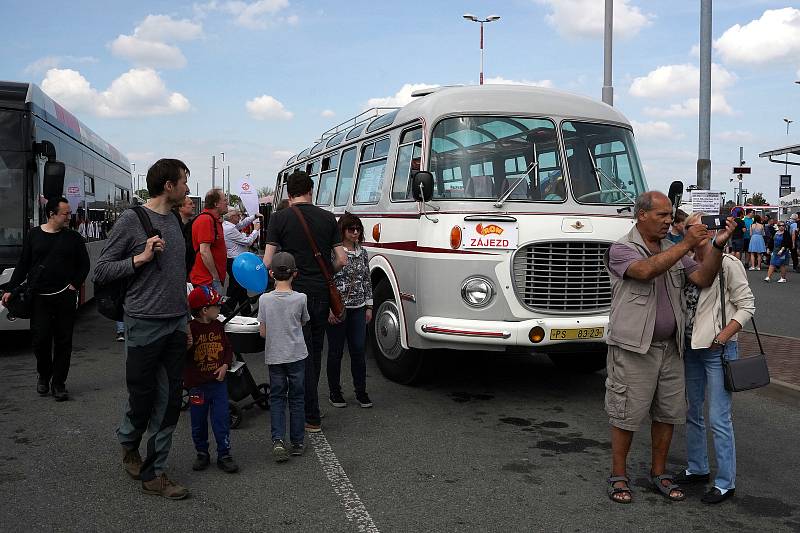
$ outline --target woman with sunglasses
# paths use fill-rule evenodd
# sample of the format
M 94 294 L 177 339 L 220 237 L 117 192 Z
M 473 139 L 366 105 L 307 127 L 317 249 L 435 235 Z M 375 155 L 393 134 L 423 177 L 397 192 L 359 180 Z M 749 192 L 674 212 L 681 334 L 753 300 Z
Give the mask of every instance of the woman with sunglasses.
M 791 244 L 791 239 L 788 234 L 785 222 L 778 222 L 773 241 L 772 253 L 768 270 L 767 275 L 763 280 L 767 283 L 771 281 L 771 277 L 776 269 L 780 269 L 780 278 L 777 283 L 786 283 L 786 264 L 790 256 L 789 247 Z
M 342 296 L 347 309 L 344 319 L 338 321 L 331 311 L 327 331 L 328 344 L 327 375 L 330 394 L 329 399 L 332 406 L 343 409 L 347 405 L 342 394 L 340 378 L 344 344 L 346 339 L 351 362 L 351 371 L 356 399 L 362 408 L 369 408 L 373 405 L 366 391 L 366 372 L 365 345 L 367 324 L 372 320 L 372 291 L 367 251 L 360 245 L 364 239 L 364 231 L 362 221 L 356 215 L 346 212 L 337 222 L 347 256 L 347 264 L 334 277 L 335 284 Z
M 728 359 L 738 358 L 737 335 L 743 325 L 752 318 L 755 310 L 755 300 L 749 285 L 744 265 L 733 255 L 724 253 L 721 266 L 725 302 L 721 302 L 720 277 L 708 288 L 700 288 L 688 282 L 683 290 L 682 306 L 684 311 L 686 348 L 684 352 L 685 385 L 688 404 L 686 420 L 687 467 L 675 476 L 675 481 L 680 484 L 703 483 L 711 480 L 706 427 L 710 426 L 717 467 L 713 482 L 701 499 L 702 503 L 715 504 L 730 498 L 735 492 L 736 458 L 733 425 L 731 412 L 732 396 L 724 387 L 724 373 L 721 360 L 721 352 Z M 711 242 L 707 241 L 694 248 L 694 260 L 701 264 L 710 252 Z M 686 227 L 699 223 L 701 214 L 693 214 L 686 220 Z M 722 324 L 721 304 L 725 306 L 727 324 Z M 708 404 L 708 418 L 704 419 L 706 396 Z

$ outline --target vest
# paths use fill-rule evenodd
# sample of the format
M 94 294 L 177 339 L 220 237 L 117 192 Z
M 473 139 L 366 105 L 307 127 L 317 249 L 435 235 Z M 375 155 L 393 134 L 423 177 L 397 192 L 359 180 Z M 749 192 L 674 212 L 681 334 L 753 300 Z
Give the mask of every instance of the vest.
M 616 346 L 632 352 L 643 354 L 648 352 L 652 341 L 655 324 L 657 305 L 657 293 L 656 282 L 658 277 L 648 281 L 640 281 L 629 277 L 619 278 L 609 270 L 612 293 L 612 297 L 607 344 Z M 676 342 L 681 356 L 684 348 L 684 318 L 681 306 L 682 291 L 685 281 L 685 275 L 682 261 L 677 261 L 663 276 L 667 276 L 666 285 L 671 305 L 676 321 Z M 630 231 L 616 242 L 635 250 L 644 260 L 652 255 L 635 225 Z M 661 239 L 661 252 L 675 245 L 667 239 Z M 610 250 L 606 254 L 606 267 L 608 267 L 608 257 Z

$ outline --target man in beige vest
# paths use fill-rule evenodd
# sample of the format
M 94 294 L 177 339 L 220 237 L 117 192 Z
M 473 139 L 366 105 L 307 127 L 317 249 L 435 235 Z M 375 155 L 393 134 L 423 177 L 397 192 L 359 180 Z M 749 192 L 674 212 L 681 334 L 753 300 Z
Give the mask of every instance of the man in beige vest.
M 727 228 L 714 237 L 711 256 L 700 265 L 686 255 L 697 244 L 711 237 L 707 229 L 702 223 L 686 229 L 684 241 L 674 244 L 666 238 L 673 216 L 672 206 L 668 197 L 659 192 L 644 192 L 637 198 L 634 209 L 635 227 L 610 247 L 607 258 L 613 293 L 609 323 L 607 373 L 605 406 L 611 428 L 612 452 L 612 475 L 608 480 L 608 495 L 614 502 L 631 503 L 631 494 L 626 468 L 626 461 L 634 433 L 649 414 L 651 419 L 652 459 L 650 478 L 656 489 L 669 499 L 675 501 L 685 499 L 685 494 L 666 471 L 666 460 L 675 424 L 685 424 L 686 406 L 683 361 L 684 326 L 681 305 L 681 294 L 687 278 L 698 287 L 707 287 L 713 282 L 721 264 L 722 251 L 735 225 L 730 218 Z

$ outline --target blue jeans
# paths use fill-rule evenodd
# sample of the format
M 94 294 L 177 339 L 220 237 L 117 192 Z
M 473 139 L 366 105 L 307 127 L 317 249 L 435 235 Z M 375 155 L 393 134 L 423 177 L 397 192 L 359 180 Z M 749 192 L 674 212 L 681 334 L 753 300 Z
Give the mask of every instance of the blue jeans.
M 304 440 L 305 412 L 304 389 L 306 363 L 306 358 L 291 363 L 275 364 L 268 365 L 270 382 L 270 402 L 271 436 L 273 442 L 277 440 L 285 440 L 286 420 L 286 411 L 287 395 L 290 415 L 290 440 L 292 444 L 302 444 Z
M 341 387 L 340 376 L 345 340 L 347 341 L 352 377 L 356 394 L 366 392 L 366 370 L 365 351 L 366 329 L 366 306 L 353 309 L 348 309 L 343 323 L 334 325 L 328 325 L 327 330 L 328 345 L 327 366 L 327 376 L 330 394 L 341 393 Z
M 736 463 L 734 435 L 731 412 L 732 394 L 724 388 L 724 376 L 719 349 L 713 348 L 704 349 L 686 349 L 684 356 L 686 389 L 688 401 L 687 434 L 688 472 L 694 474 L 705 474 L 710 472 L 707 449 L 706 427 L 704 417 L 704 398 L 708 390 L 709 416 L 717 465 L 717 471 L 713 486 L 725 490 L 735 489 Z M 726 359 L 736 359 L 738 355 L 737 341 L 729 341 L 725 348 Z
M 201 404 L 190 403 L 190 411 L 192 438 L 197 452 L 208 454 L 209 450 L 208 433 L 208 420 L 210 411 L 211 424 L 217 446 L 217 459 L 230 455 L 230 417 L 226 382 L 217 380 L 192 387 L 189 391 L 190 397 L 199 395 Z

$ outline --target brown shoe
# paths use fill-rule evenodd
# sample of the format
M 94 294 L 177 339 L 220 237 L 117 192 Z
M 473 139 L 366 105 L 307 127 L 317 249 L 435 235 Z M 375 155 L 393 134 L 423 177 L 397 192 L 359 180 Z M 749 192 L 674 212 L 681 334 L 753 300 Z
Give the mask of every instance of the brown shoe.
M 142 459 L 139 453 L 138 449 L 132 450 L 123 447 L 123 469 L 135 480 L 140 480 L 140 472 L 142 464 Z
M 164 473 L 148 481 L 142 481 L 142 492 L 145 494 L 162 496 L 168 499 L 178 500 L 186 498 L 189 493 L 188 489 L 175 483 L 167 478 Z

